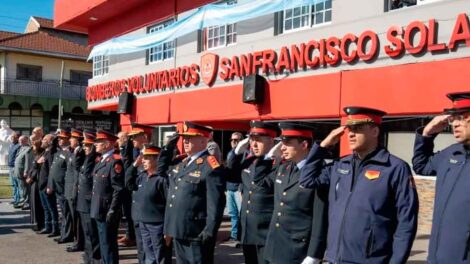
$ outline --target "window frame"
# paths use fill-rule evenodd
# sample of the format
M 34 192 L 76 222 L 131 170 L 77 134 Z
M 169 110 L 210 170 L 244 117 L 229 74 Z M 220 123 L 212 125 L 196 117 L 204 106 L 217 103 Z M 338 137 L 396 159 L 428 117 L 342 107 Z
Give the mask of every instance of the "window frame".
M 170 60 L 174 60 L 176 55 L 176 40 L 172 40 L 158 45 L 156 45 L 148 49 L 147 50 L 147 64 L 152 64 Z M 147 34 L 154 33 L 152 32 L 157 32 L 162 29 L 173 24 L 176 20 L 173 18 L 154 25 L 147 28 Z M 154 56 L 161 53 L 161 59 L 154 59 Z M 165 54 L 168 54 L 169 52 L 172 53 L 172 57 L 166 57 L 165 59 Z M 153 52 L 158 48 L 159 48 L 162 47 L 162 50 L 159 52 Z M 169 49 L 165 49 L 166 44 L 167 45 L 173 46 Z
M 232 23 L 230 24 L 216 25 L 204 28 L 204 35 L 203 40 L 204 46 L 204 50 L 213 50 L 217 49 L 231 46 L 236 45 L 238 40 L 237 23 Z M 224 33 L 223 37 L 224 41 L 224 44 L 218 44 L 220 45 L 210 47 L 208 43 L 212 40 L 219 39 L 219 41 L 222 36 L 221 37 L 220 30 L 222 28 L 224 29 Z M 221 4 L 225 4 L 229 6 L 232 5 L 236 4 L 239 2 L 236 0 L 225 0 L 227 1 L 222 1 L 218 3 Z M 217 37 L 210 37 L 210 32 L 218 27 L 219 33 Z M 229 34 L 232 38 L 232 42 L 228 43 Z M 229 26 L 233 28 L 232 29 L 231 33 L 228 33 Z
M 88 85 L 88 81 L 89 79 L 93 78 L 93 72 L 76 70 L 71 69 L 69 73 L 70 80 L 69 81 L 71 85 L 87 86 Z M 90 76 L 91 78 L 88 78 L 86 82 L 80 82 L 82 81 L 82 77 L 84 77 L 84 75 Z M 72 76 L 73 74 L 77 74 L 79 76 L 78 81 L 73 80 Z
M 24 64 L 19 63 L 17 64 L 16 73 L 16 79 L 19 80 L 31 81 L 38 82 L 42 82 L 42 68 L 44 68 L 40 65 L 36 65 Z M 25 76 L 20 76 L 20 68 L 24 69 Z M 35 75 L 37 76 L 31 78 L 30 74 L 31 76 L 32 71 L 37 71 Z
M 301 31 L 311 28 L 319 27 L 331 24 L 333 15 L 333 0 L 325 0 L 325 1 L 311 5 L 304 5 L 296 7 L 282 10 L 282 14 L 281 29 L 283 34 L 285 33 L 289 33 Z M 294 28 L 294 19 L 299 18 L 299 23 L 302 24 L 302 18 L 306 16 L 307 20 L 306 25 Z M 323 22 L 319 23 L 316 23 L 316 16 L 321 13 L 323 17 Z M 286 29 L 286 20 L 292 20 L 292 25 L 290 29 Z M 294 16 L 294 9 L 301 8 L 301 12 L 299 16 Z M 316 5 L 323 4 L 323 7 L 321 11 L 316 11 Z M 330 11 L 330 20 L 325 22 L 326 13 Z M 292 16 L 286 19 L 288 9 L 292 11 Z M 302 14 L 302 9 L 302 8 L 307 7 L 308 9 L 306 14 Z M 330 2 L 330 7 L 326 9 L 326 2 Z
M 108 74 L 109 74 L 110 55 L 100 55 L 98 56 L 93 57 L 93 61 L 92 76 L 93 78 L 98 77 L 104 76 Z

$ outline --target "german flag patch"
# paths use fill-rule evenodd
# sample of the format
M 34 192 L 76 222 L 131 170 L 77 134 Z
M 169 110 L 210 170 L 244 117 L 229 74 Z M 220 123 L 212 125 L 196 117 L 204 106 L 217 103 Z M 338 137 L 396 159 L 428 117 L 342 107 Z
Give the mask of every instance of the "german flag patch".
M 211 155 L 212 156 L 208 156 L 207 161 L 208 159 L 209 164 L 213 170 L 214 169 L 220 167 L 220 165 L 216 158 L 215 157 Z
M 380 175 L 380 171 L 371 170 L 367 170 L 364 175 L 367 179 L 372 180 L 378 179 Z
M 116 173 L 121 173 L 123 169 L 122 165 L 118 163 L 114 165 L 114 169 Z

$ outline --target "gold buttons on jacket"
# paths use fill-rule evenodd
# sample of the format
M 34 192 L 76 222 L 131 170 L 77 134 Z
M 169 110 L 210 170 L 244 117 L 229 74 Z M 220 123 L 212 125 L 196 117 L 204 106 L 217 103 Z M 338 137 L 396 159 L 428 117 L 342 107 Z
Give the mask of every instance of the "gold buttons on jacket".
M 282 202 L 281 201 L 280 206 L 284 206 L 284 203 Z
M 246 210 L 246 212 L 248 215 L 250 211 L 248 210 Z
M 285 196 L 287 195 L 287 192 L 283 192 L 282 195 Z
M 279 224 L 279 223 L 276 223 L 275 225 L 278 229 L 280 225 Z
M 279 211 L 277 215 L 280 216 L 283 214 L 280 212 Z

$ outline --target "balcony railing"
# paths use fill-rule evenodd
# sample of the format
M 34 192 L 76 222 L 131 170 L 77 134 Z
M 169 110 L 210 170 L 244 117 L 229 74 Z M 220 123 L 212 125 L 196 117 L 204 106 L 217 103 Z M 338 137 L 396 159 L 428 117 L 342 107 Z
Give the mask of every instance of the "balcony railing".
M 10 79 L 1 80 L 1 93 L 8 95 L 19 95 L 37 97 L 59 98 L 59 92 L 60 82 L 57 80 L 33 81 L 25 80 Z M 86 86 L 80 85 L 72 84 L 68 81 L 63 80 L 62 97 L 64 99 L 68 99 L 85 100 Z

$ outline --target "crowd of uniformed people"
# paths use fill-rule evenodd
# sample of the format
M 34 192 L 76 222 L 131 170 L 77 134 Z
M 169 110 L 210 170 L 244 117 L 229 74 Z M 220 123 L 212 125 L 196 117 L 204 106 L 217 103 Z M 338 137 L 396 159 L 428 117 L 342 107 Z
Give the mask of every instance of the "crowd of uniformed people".
M 314 132 L 308 123 L 251 121 L 246 139 L 239 132 L 232 135 L 232 148 L 224 161 L 212 136 L 212 128 L 186 121 L 181 131 L 169 138 L 161 148 L 151 144 L 144 128 L 138 126 L 117 135 L 101 130 L 96 131 L 64 130 L 43 136 L 41 129 L 34 129 L 29 148 L 17 162 L 28 164 L 22 175 L 30 186 L 30 200 L 32 220 L 39 234 L 55 237 L 58 243 L 74 242 L 67 251 L 83 251 L 84 263 L 119 263 L 118 245 L 137 245 L 139 264 L 172 263 L 172 254 L 178 264 L 213 264 L 217 238 L 227 201 L 232 227 L 229 239 L 240 242 L 246 264 L 378 263 L 407 263 L 417 230 L 418 197 L 411 168 L 406 162 L 388 152 L 379 142 L 382 120 L 386 113 L 380 110 L 364 107 L 345 107 L 346 123 L 335 129 L 321 141 L 316 141 Z M 470 161 L 470 93 L 448 94 L 453 106 L 424 126 L 417 129 L 412 164 L 416 174 L 437 176 L 433 222 L 428 255 L 428 264 L 470 263 Z M 450 124 L 456 143 L 439 152 L 434 152 L 434 138 Z M 331 150 L 342 138 L 348 142 L 352 154 L 333 159 Z M 118 238 L 118 228 L 123 217 L 126 221 L 124 236 Z M 177 146 L 182 140 L 182 150 Z

